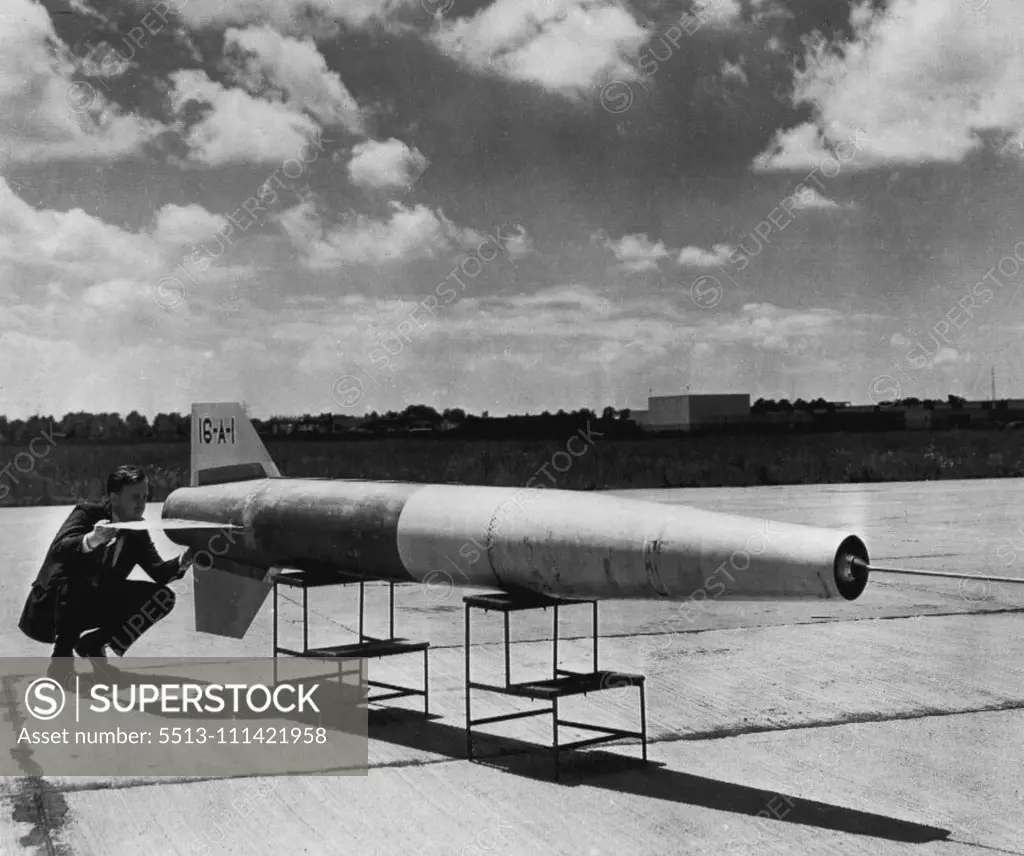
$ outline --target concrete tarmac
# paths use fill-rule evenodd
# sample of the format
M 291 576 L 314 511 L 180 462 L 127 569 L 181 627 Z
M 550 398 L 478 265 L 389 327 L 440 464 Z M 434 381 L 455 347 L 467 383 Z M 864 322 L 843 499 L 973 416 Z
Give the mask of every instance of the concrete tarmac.
M 896 854 L 1024 853 L 1024 586 L 877 574 L 854 603 L 604 603 L 600 608 L 601 666 L 646 674 L 650 763 L 639 766 L 637 740 L 589 750 L 565 758 L 561 783 L 551 779 L 550 718 L 519 720 L 482 729 L 515 741 L 525 752 L 490 766 L 465 760 L 462 590 L 441 584 L 397 588 L 396 631 L 404 637 L 430 640 L 430 718 L 423 718 L 421 699 L 395 700 L 370 711 L 370 772 L 366 777 L 291 776 L 201 780 L 91 777 L 39 778 L 26 758 L 22 776 L 0 780 L 0 853 L 75 856 L 169 856 L 173 854 L 539 854 Z M 850 528 L 864 537 L 874 564 L 1024 577 L 1024 509 L 1017 500 L 1022 480 L 617 492 L 791 522 Z M 0 648 L 6 656 L 46 656 L 49 651 L 18 633 L 16 623 L 29 583 L 67 508 L 0 509 Z M 192 631 L 191 575 L 174 585 L 179 606 L 131 651 L 137 657 L 269 656 L 272 644 L 270 599 L 244 641 L 204 636 Z M 551 612 L 512 615 L 512 679 L 549 675 Z M 358 589 L 311 591 L 311 645 L 349 642 L 356 628 Z M 637 728 L 637 690 L 616 689 L 563 703 L 565 718 Z M 473 678 L 501 680 L 501 616 L 473 614 Z M 586 606 L 561 609 L 561 666 L 588 666 L 590 613 Z M 421 679 L 421 654 L 369 662 L 370 678 L 416 685 Z M 386 631 L 386 586 L 367 587 L 367 632 Z M 283 591 L 282 642 L 299 643 L 300 613 L 295 592 Z M 517 709 L 515 700 L 473 692 L 473 717 Z M 164 556 L 179 551 L 158 533 L 154 539 Z M 586 736 L 565 729 L 562 740 Z

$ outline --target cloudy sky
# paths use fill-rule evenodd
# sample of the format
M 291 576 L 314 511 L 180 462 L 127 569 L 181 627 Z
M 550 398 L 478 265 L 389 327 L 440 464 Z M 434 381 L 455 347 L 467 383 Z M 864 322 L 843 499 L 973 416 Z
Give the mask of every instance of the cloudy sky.
M 1024 396 L 1024 228 L 1024 5 L 1015 0 L 703 0 L 401 0 L 2 0 L 0 15 L 0 411 L 10 416 L 90 411 L 186 412 L 194 400 L 247 400 L 254 415 L 399 409 L 413 403 L 498 413 L 646 405 L 646 394 L 721 391 L 867 402 L 897 395 L 988 397 L 993 366 L 999 395 Z

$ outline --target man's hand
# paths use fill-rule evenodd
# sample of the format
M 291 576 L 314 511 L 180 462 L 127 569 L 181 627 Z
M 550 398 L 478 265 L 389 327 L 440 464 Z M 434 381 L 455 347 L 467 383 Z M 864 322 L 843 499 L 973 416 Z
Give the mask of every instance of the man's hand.
M 193 563 L 194 559 L 194 553 L 193 548 L 189 547 L 179 557 L 179 570 L 170 577 L 169 581 L 174 581 L 182 578 L 187 572 L 189 568 Z
M 96 523 L 90 533 L 86 536 L 88 544 L 91 549 L 95 549 L 109 542 L 118 535 L 118 530 L 108 525 L 112 521 L 106 520 L 101 520 Z

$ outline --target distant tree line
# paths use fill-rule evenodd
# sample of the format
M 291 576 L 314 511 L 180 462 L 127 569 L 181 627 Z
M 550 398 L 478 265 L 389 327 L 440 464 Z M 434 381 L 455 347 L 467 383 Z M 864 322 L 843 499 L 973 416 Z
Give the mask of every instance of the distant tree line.
M 606 406 L 601 413 L 588 409 L 495 417 L 484 411 L 476 416 L 456 407 L 439 411 L 427 405 L 410 405 L 401 411 L 371 412 L 362 416 L 329 413 L 282 416 L 250 420 L 263 438 L 285 440 L 442 436 L 467 439 L 557 439 L 594 425 L 607 438 L 626 439 L 641 437 L 644 433 L 631 417 L 631 410 Z M 975 424 L 967 419 L 966 399 L 950 394 L 945 400 L 906 398 L 882 403 L 872 408 L 849 408 L 846 403 L 815 399 L 777 400 L 758 398 L 752 405 L 747 423 L 710 428 L 715 433 L 800 431 L 879 430 L 903 430 L 904 424 L 903 408 L 941 409 L 947 414 L 931 424 L 934 429 L 964 427 Z M 187 442 L 190 436 L 190 414 L 158 413 L 151 422 L 135 410 L 128 414 L 76 412 L 59 417 L 36 415 L 24 420 L 0 416 L 0 443 L 23 444 L 45 433 L 63 441 L 128 443 L 139 442 Z M 995 424 L 1024 419 L 1024 414 L 1004 400 L 980 403 L 988 412 Z M 875 412 L 852 412 L 867 409 Z
M 537 415 L 490 416 L 487 410 L 476 416 L 458 408 L 439 410 L 425 405 L 411 405 L 402 411 L 373 412 L 360 416 L 327 413 L 250 419 L 259 434 L 280 439 L 298 439 L 339 435 L 344 437 L 439 434 L 452 433 L 461 437 L 482 438 L 504 436 L 542 437 L 570 433 L 591 423 L 599 423 L 618 434 L 630 431 L 629 410 L 605 407 L 600 415 L 586 408 L 574 411 L 543 412 Z M 84 412 L 66 413 L 63 417 L 35 415 L 26 419 L 10 419 L 0 414 L 0 441 L 16 444 L 24 443 L 44 433 L 66 440 L 107 442 L 188 441 L 190 434 L 190 414 L 158 413 L 152 421 L 135 410 L 123 417 L 120 413 L 92 413 Z
M 776 400 L 759 398 L 751 406 L 751 413 L 755 415 L 770 413 L 802 411 L 809 412 L 824 412 L 833 413 L 843 408 L 845 404 L 819 398 L 809 401 L 799 398 L 792 402 L 785 399 Z M 903 406 L 908 407 L 916 406 L 930 409 L 938 405 L 947 405 L 956 408 L 963 407 L 967 400 L 962 397 L 951 394 L 945 399 L 922 399 L 911 397 L 883 402 L 880 406 L 889 407 Z
M 177 414 L 159 413 L 150 425 L 148 418 L 134 411 L 124 417 L 117 413 L 95 413 L 83 412 L 69 413 L 60 418 L 51 416 L 35 415 L 25 420 L 8 418 L 0 414 L 0 439 L 6 442 L 23 443 L 44 433 L 58 437 L 79 440 L 114 440 L 118 441 L 152 439 L 173 440 L 190 437 L 190 417 Z

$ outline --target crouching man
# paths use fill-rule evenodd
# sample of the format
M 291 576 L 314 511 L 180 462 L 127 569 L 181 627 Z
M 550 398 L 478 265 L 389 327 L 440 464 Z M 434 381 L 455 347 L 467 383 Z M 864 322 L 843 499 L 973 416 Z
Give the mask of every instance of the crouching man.
M 73 669 L 73 654 L 90 659 L 96 665 L 105 666 L 107 647 L 121 657 L 143 633 L 172 611 L 176 597 L 166 584 L 183 577 L 192 561 L 191 548 L 172 559 L 162 560 L 147 530 L 113 530 L 106 523 L 142 520 L 148 496 L 148 481 L 142 468 L 124 465 L 108 476 L 106 499 L 103 503 L 77 505 L 58 531 L 49 548 L 23 608 L 18 627 L 33 640 L 53 645 L 49 674 L 59 677 Z M 126 579 L 136 566 L 141 566 L 154 582 Z

